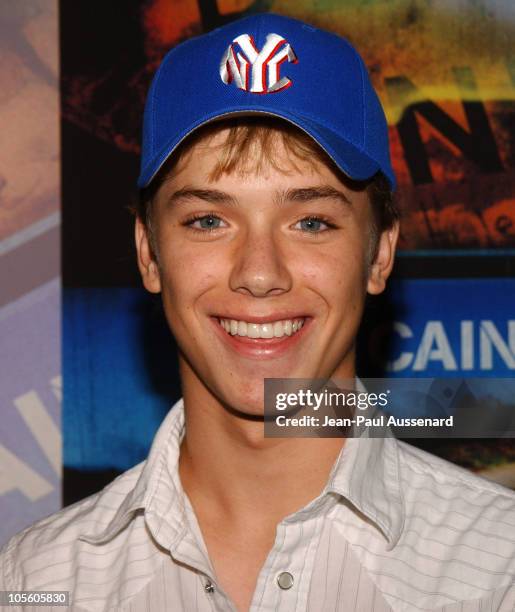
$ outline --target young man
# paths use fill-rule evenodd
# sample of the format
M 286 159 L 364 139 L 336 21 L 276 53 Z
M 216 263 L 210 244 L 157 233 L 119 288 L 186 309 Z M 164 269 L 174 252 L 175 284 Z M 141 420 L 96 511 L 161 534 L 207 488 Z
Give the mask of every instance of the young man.
M 69 590 L 74 610 L 167 610 L 388 611 L 439 610 L 443 611 L 514 610 L 515 600 L 515 494 L 391 438 L 265 438 L 263 434 L 263 384 L 265 378 L 355 378 L 355 343 L 366 295 L 381 293 L 391 270 L 399 228 L 389 194 L 394 185 L 384 115 L 360 57 L 343 39 L 300 22 L 273 15 L 258 15 L 241 20 L 178 46 L 165 58 L 154 80 L 146 105 L 141 176 L 142 200 L 135 231 L 139 266 L 146 289 L 161 293 L 166 316 L 179 348 L 183 398 L 169 413 L 156 436 L 148 460 L 125 473 L 100 492 L 14 536 L 2 553 L 2 590 Z

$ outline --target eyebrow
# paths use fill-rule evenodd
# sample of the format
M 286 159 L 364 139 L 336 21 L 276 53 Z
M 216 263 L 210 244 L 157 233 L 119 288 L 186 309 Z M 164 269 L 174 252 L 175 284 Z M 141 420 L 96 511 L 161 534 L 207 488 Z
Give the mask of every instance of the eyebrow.
M 288 201 L 295 202 L 308 202 L 319 199 L 336 199 L 343 203 L 347 207 L 352 207 L 352 203 L 342 190 L 341 191 L 329 185 L 323 185 L 303 188 L 290 189 L 280 195 L 280 201 L 284 202 Z
M 199 199 L 211 203 L 224 204 L 232 206 L 236 205 L 237 202 L 235 198 L 229 194 L 218 190 L 194 188 L 190 187 L 184 187 L 174 192 L 167 201 L 169 205 L 173 204 L 182 200 L 186 200 Z
M 294 188 L 284 191 L 276 193 L 274 198 L 279 204 L 283 204 L 287 202 L 297 202 L 301 203 L 308 202 L 319 199 L 335 199 L 340 201 L 347 207 L 352 208 L 352 203 L 344 192 L 328 185 L 322 185 L 303 188 Z M 168 201 L 169 205 L 185 200 L 199 199 L 211 203 L 233 206 L 237 205 L 237 200 L 231 195 L 220 190 L 195 188 L 186 186 L 174 192 L 170 197 Z

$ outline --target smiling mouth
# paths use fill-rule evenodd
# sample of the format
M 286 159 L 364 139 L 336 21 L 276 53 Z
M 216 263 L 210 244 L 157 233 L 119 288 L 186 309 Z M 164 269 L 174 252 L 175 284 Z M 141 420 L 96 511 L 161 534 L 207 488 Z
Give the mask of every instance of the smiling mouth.
M 255 323 L 232 319 L 218 318 L 219 323 L 224 330 L 230 335 L 256 339 L 260 338 L 264 339 L 279 338 L 286 336 L 291 336 L 298 332 L 304 324 L 306 318 L 300 318 L 271 321 L 263 323 Z

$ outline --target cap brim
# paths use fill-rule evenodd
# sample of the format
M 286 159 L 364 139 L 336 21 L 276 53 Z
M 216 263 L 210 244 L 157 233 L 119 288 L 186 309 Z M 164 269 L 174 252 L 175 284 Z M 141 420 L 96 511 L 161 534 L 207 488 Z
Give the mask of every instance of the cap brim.
M 143 188 L 149 184 L 170 156 L 185 139 L 198 129 L 213 122 L 237 116 L 253 116 L 260 115 L 276 117 L 287 121 L 306 133 L 323 149 L 341 171 L 351 179 L 361 181 L 371 179 L 380 169 L 389 181 L 392 191 L 395 187 L 395 178 L 391 172 L 380 167 L 379 163 L 371 158 L 356 146 L 335 133 L 330 129 L 308 118 L 289 113 L 265 110 L 247 109 L 239 109 L 234 111 L 224 112 L 207 118 L 193 125 L 177 138 L 171 140 L 142 172 L 138 180 L 138 187 Z

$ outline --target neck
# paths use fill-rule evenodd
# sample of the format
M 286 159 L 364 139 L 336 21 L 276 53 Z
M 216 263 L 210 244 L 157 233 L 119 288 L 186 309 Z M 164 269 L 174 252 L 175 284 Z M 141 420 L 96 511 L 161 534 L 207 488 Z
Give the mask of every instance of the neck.
M 208 507 L 212 513 L 236 524 L 248 525 L 250 518 L 275 525 L 286 516 L 299 510 L 321 493 L 327 481 L 331 469 L 341 450 L 345 440 L 341 438 L 263 438 L 263 421 L 247 420 L 229 411 L 206 389 L 202 391 L 197 387 L 193 389 L 186 384 L 183 389 L 186 425 L 186 432 L 180 450 L 179 472 L 183 486 L 195 509 Z

